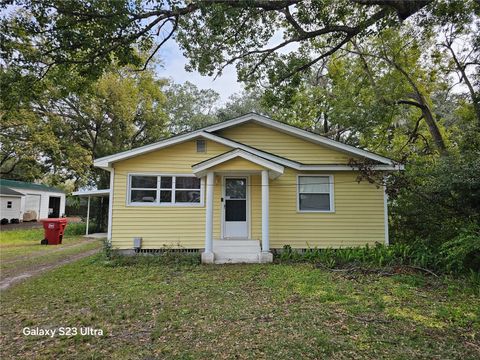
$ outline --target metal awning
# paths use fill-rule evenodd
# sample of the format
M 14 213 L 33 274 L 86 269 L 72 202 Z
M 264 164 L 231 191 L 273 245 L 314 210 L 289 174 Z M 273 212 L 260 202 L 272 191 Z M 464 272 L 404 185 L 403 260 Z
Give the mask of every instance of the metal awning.
M 82 190 L 74 192 L 72 192 L 72 195 L 77 196 L 83 197 L 94 196 L 107 196 L 107 198 L 110 194 L 110 189 L 102 189 L 98 190 Z

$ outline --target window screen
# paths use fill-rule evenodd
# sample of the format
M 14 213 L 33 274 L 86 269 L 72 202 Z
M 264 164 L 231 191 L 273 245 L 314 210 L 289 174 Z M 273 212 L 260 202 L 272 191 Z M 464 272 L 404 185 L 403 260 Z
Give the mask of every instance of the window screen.
M 202 139 L 200 139 L 196 141 L 196 144 L 197 152 L 200 153 L 206 152 L 206 141 Z
M 331 177 L 327 176 L 298 176 L 298 202 L 300 211 L 331 211 L 331 197 L 330 188 L 331 190 L 330 181 Z

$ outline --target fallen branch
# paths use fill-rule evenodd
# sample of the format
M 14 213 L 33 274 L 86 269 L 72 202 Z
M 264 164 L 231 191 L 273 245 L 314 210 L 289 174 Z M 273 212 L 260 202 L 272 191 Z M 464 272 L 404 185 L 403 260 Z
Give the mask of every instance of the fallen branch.
M 438 275 L 432 271 L 421 267 L 410 265 L 405 265 L 406 267 L 422 271 L 434 276 L 438 278 L 440 276 Z

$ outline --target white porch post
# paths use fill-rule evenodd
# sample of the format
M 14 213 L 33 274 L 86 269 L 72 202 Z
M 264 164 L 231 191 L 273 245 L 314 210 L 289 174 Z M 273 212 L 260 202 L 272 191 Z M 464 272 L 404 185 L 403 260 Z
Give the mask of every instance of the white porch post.
M 88 235 L 89 231 L 89 226 L 90 210 L 90 202 L 91 198 L 89 194 L 88 196 L 87 207 L 87 211 L 86 228 L 86 235 Z
M 262 170 L 261 177 L 261 185 L 262 207 L 262 251 L 260 261 L 263 262 L 271 262 L 274 258 L 270 252 L 269 237 L 269 175 L 267 170 Z
M 205 240 L 205 250 L 202 254 L 202 263 L 213 263 L 214 259 L 213 248 L 213 204 L 214 182 L 214 172 L 208 172 L 206 178 L 206 206 L 205 213 L 206 211 Z

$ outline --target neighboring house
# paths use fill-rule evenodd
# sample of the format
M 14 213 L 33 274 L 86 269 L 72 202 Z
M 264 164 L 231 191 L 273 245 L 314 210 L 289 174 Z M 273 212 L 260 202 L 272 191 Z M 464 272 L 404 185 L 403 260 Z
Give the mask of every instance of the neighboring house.
M 94 165 L 111 172 L 109 223 L 109 235 L 113 248 L 133 251 L 135 238 L 141 238 L 141 245 L 136 241 L 137 250 L 173 248 L 194 249 L 202 252 L 202 262 L 267 262 L 272 260 L 271 249 L 279 249 L 287 245 L 297 249 L 357 246 L 378 243 L 388 243 L 387 203 L 384 189 L 366 181 L 357 182 L 358 170 L 349 165 L 351 159 L 373 161 L 373 168 L 383 172 L 401 170 L 403 166 L 390 159 L 256 114 L 247 115 L 145 146 L 95 160 Z
M 61 190 L 51 187 L 45 185 L 13 180 L 0 179 L 0 185 L 2 190 L 0 195 L 1 203 L 0 217 L 9 219 L 14 218 L 23 219 L 23 214 L 28 211 L 35 211 L 37 216 L 37 220 L 50 217 L 59 217 L 64 215 L 65 211 L 65 193 Z M 12 195 L 6 193 L 12 191 L 17 194 L 14 201 L 9 199 L 13 199 Z M 15 211 L 12 210 L 15 203 Z M 12 204 L 8 204 L 11 200 Z

